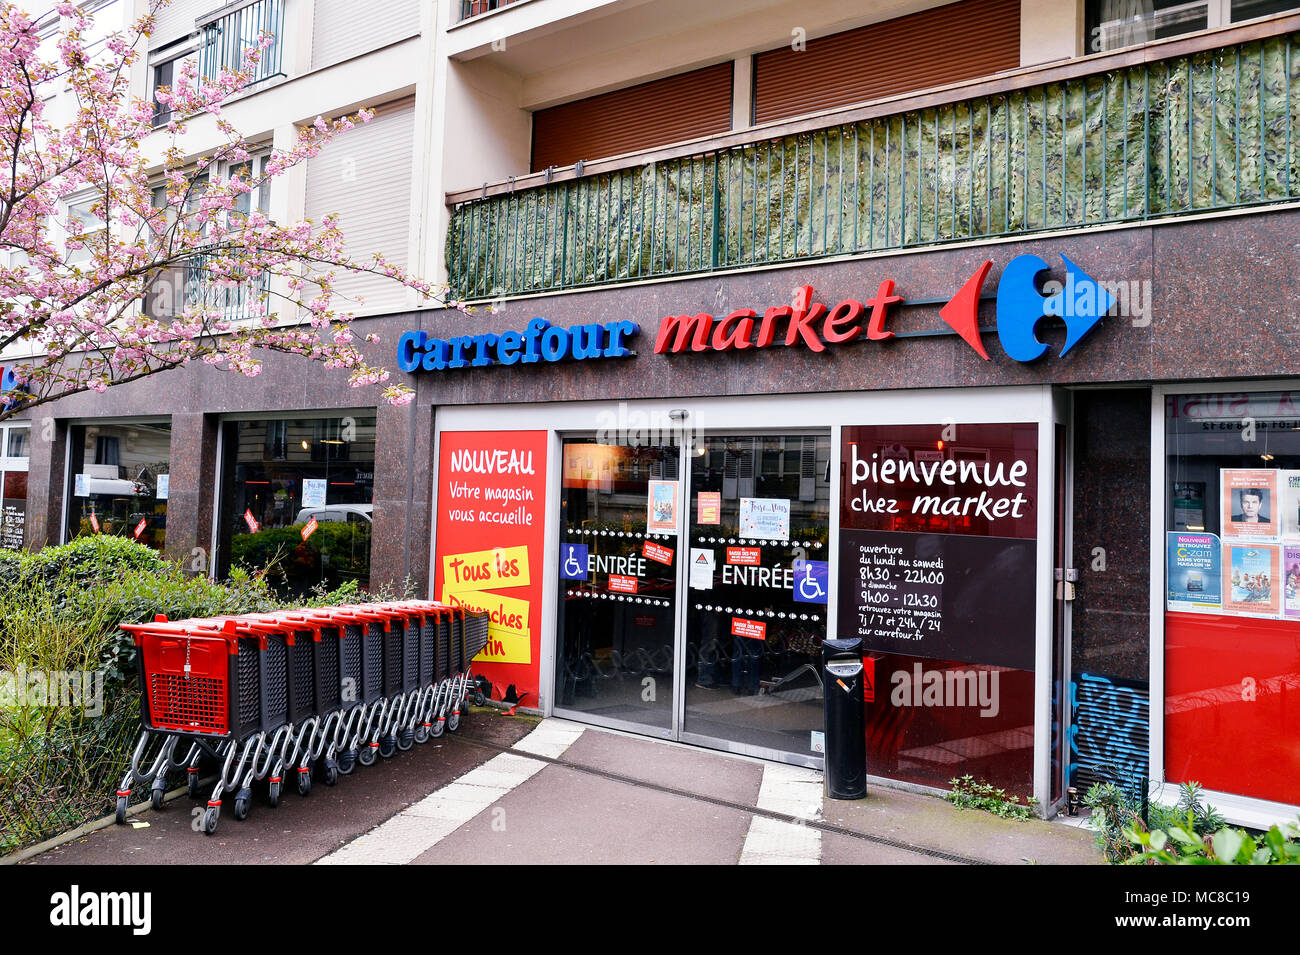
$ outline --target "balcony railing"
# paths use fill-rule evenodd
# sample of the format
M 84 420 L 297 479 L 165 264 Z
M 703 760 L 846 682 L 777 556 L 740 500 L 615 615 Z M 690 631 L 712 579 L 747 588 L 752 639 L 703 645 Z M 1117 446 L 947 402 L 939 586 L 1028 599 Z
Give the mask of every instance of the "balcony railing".
M 262 33 L 274 37 L 273 43 L 264 50 L 249 82 L 249 86 L 282 74 L 282 37 L 284 14 L 284 0 L 253 0 L 198 24 L 203 33 L 200 48 L 200 75 L 213 78 L 223 70 L 235 71 L 242 67 L 245 50 L 257 47 Z
M 258 279 L 237 283 L 218 280 L 210 274 L 209 265 L 213 256 L 200 254 L 192 257 L 186 262 L 184 273 L 183 302 L 184 306 L 201 305 L 218 310 L 223 318 L 234 323 L 262 316 L 265 310 L 268 287 L 268 276 L 264 271 Z
M 845 112 L 849 120 L 826 126 L 827 119 L 785 124 L 761 139 L 753 132 L 606 162 L 530 180 L 447 196 L 454 207 L 446 246 L 451 286 L 463 299 L 526 293 L 934 244 L 1139 221 L 1288 200 L 1300 196 L 1300 56 L 1300 17 L 1292 16 L 990 80 Z

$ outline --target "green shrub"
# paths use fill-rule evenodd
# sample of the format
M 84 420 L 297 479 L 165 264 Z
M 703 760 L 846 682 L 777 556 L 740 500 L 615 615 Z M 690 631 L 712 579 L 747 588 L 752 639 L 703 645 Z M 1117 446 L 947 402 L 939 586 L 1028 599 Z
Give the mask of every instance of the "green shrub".
M 1026 820 L 1032 817 L 1037 802 L 1032 796 L 1022 802 L 1020 797 L 1006 793 L 1003 789 L 997 788 L 988 783 L 975 780 L 970 774 L 950 780 L 953 790 L 944 797 L 959 808 L 969 808 L 986 810 L 999 817 Z
M 234 563 L 251 571 L 261 571 L 280 592 L 287 594 L 305 594 L 321 584 L 335 589 L 349 581 L 368 581 L 371 538 L 371 525 L 367 523 L 320 522 L 312 535 L 304 541 L 301 534 L 304 525 L 276 528 L 266 528 L 255 533 L 237 535 L 232 539 L 231 552 Z
M 1162 828 L 1129 827 L 1126 834 L 1135 847 L 1134 853 L 1126 860 L 1128 864 L 1195 865 L 1300 865 L 1300 823 L 1289 823 L 1284 826 L 1273 825 L 1266 834 L 1256 837 L 1244 830 L 1225 826 L 1208 833 L 1197 832 L 1198 819 L 1193 811 L 1188 811 L 1181 820 Z

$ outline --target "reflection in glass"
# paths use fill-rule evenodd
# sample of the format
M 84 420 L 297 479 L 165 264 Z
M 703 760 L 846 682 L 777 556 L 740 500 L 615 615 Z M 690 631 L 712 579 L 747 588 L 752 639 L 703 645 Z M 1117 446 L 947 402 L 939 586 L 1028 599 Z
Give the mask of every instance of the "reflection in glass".
M 561 567 L 556 687 L 558 706 L 611 719 L 669 729 L 672 723 L 672 694 L 676 592 L 676 563 L 680 554 L 675 530 L 680 506 L 679 451 L 674 445 L 639 446 L 600 444 L 587 439 L 564 440 L 561 503 Z M 664 531 L 650 533 L 649 520 L 662 524 Z
M 703 554 L 712 556 L 713 571 L 692 570 L 688 584 L 685 732 L 811 757 L 811 732 L 822 728 L 822 689 L 820 679 L 820 648 L 826 632 L 830 441 L 828 435 L 738 436 L 710 436 L 697 441 L 691 456 L 690 551 L 693 566 Z
M 375 417 L 345 417 L 337 418 L 281 419 L 227 422 L 223 436 L 224 471 L 219 544 L 220 570 L 224 575 L 233 566 L 270 569 L 268 577 L 280 592 L 299 595 L 321 586 L 332 589 L 352 580 L 364 588 L 369 582 L 375 451 Z
M 95 534 L 105 534 L 128 537 L 160 551 L 164 549 L 166 537 L 167 483 L 170 467 L 170 423 L 74 426 L 71 430 L 71 455 L 68 491 L 68 539 Z

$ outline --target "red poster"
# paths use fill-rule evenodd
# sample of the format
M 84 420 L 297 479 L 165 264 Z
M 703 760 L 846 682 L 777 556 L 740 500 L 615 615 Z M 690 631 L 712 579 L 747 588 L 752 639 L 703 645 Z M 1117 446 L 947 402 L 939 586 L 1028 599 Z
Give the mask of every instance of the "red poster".
M 442 432 L 439 452 L 433 597 L 446 603 L 487 611 L 491 617 L 488 647 L 474 660 L 474 671 L 493 681 L 493 696 L 498 699 L 512 683 L 525 706 L 538 706 L 545 510 L 547 439 L 546 431 L 506 431 L 498 432 Z
M 755 621 L 743 618 L 733 618 L 731 628 L 732 635 L 762 640 L 766 638 L 766 622 Z
M 727 547 L 726 552 L 726 563 L 734 565 L 758 566 L 761 562 L 761 549 L 756 547 Z
M 617 575 L 610 575 L 609 582 L 609 589 L 611 592 L 633 594 L 637 593 L 637 578 L 629 576 Z
M 147 524 L 146 519 L 142 518 L 136 526 L 133 532 L 133 537 L 138 540 L 147 528 Z
M 318 523 L 315 517 L 311 517 L 307 523 L 304 526 L 301 532 L 301 537 L 305 542 L 317 529 Z
M 96 514 L 92 513 L 89 518 L 89 521 L 95 533 L 100 533 L 100 524 Z
M 256 533 L 259 531 L 260 527 L 258 522 L 253 515 L 250 509 L 246 509 L 243 518 L 251 533 Z
M 672 566 L 674 549 L 663 546 L 650 541 L 644 542 L 642 552 L 644 557 L 658 562 L 665 565 Z

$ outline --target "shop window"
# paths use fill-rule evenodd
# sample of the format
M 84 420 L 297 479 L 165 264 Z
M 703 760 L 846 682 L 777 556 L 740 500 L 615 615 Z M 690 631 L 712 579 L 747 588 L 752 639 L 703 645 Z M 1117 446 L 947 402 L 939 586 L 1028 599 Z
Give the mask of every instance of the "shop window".
M 1172 783 L 1197 781 L 1209 789 L 1293 804 L 1300 803 L 1300 707 L 1295 706 L 1300 687 L 1300 438 L 1300 392 L 1170 395 L 1166 404 L 1165 544 L 1166 582 L 1165 647 L 1165 779 Z
M 30 429 L 27 424 L 0 427 L 0 451 L 4 452 L 0 457 L 0 550 L 18 550 L 23 547 L 25 539 L 28 455 Z
M 71 430 L 69 485 L 67 496 L 67 538 L 104 534 L 127 537 L 160 551 L 165 547 L 167 506 L 170 487 L 170 423 L 134 423 L 121 425 L 98 424 L 74 426 Z
M 232 568 L 267 569 L 270 581 L 285 594 L 303 595 L 317 587 L 335 588 L 352 580 L 363 587 L 369 584 L 375 455 L 375 418 L 345 415 L 341 417 L 231 421 L 224 424 L 221 507 L 219 516 L 218 569 L 224 575 Z

